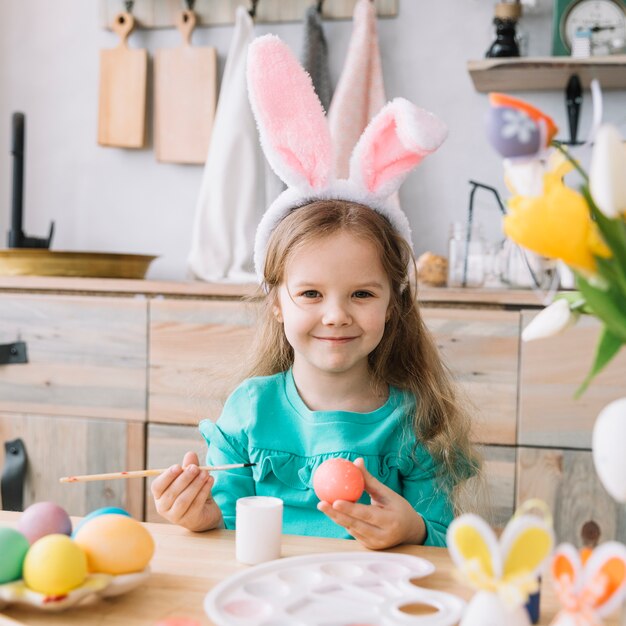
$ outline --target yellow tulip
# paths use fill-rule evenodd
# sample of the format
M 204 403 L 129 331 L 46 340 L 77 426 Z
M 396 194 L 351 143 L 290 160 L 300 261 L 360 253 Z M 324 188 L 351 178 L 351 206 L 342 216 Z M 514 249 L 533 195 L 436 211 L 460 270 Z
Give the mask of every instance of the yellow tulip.
M 553 164 L 553 169 L 544 174 L 544 184 L 543 195 L 534 197 L 518 195 L 511 198 L 508 203 L 509 213 L 504 219 L 504 230 L 507 236 L 520 245 L 546 257 L 560 259 L 570 266 L 583 271 L 594 272 L 596 265 L 593 254 L 609 255 L 608 250 L 600 238 L 596 228 L 591 219 L 589 209 L 583 196 L 565 185 L 562 177 L 573 167 L 566 161 L 560 160 Z

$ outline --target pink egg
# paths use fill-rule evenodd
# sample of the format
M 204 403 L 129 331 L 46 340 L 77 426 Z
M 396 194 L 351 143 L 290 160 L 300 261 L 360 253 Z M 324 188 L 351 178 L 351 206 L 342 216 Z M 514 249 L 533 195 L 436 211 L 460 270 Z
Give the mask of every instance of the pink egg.
M 39 502 L 30 506 L 23 512 L 18 521 L 17 528 L 29 541 L 32 544 L 42 537 L 51 534 L 61 534 L 70 536 L 72 531 L 72 523 L 66 511 L 58 505 L 52 502 Z
M 361 497 L 364 489 L 364 479 L 361 470 L 349 460 L 342 458 L 333 458 L 322 463 L 315 472 L 313 479 L 314 490 L 319 499 L 332 503 L 338 500 L 343 500 L 355 502 Z

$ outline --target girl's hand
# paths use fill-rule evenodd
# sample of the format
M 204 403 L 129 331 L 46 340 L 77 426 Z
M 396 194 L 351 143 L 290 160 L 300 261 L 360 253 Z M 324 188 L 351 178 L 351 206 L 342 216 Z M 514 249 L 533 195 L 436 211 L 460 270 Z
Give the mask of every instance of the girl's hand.
M 376 479 L 366 470 L 363 459 L 358 459 L 354 462 L 362 471 L 365 483 L 365 491 L 371 496 L 371 504 L 367 505 L 338 500 L 331 505 L 327 502 L 321 501 L 317 508 L 338 524 L 342 526 L 357 540 L 369 549 L 379 550 L 395 546 L 402 543 L 422 544 L 426 538 L 426 529 L 423 519 L 413 508 L 407 500 Z
M 205 470 L 198 470 L 199 463 L 198 456 L 192 452 L 187 452 L 184 457 L 182 466 L 174 465 L 157 477 L 151 485 L 151 490 L 155 503 L 157 512 L 170 522 L 181 525 L 189 530 L 198 532 L 212 529 L 222 525 L 222 516 L 221 511 L 211 496 L 211 489 L 214 483 L 214 478 Z

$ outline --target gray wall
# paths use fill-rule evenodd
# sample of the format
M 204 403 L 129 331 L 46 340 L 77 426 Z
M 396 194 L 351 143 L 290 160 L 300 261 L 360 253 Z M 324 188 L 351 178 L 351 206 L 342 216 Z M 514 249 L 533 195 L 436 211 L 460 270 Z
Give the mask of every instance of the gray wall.
M 98 0 L 0 0 L 0 246 L 4 246 L 9 225 L 11 166 L 9 153 L 11 112 L 19 110 L 27 114 L 27 147 L 25 189 L 26 233 L 44 236 L 52 218 L 57 224 L 54 249 L 149 253 L 160 254 L 148 277 L 159 279 L 183 279 L 186 275 L 186 257 L 203 167 L 157 164 L 151 148 L 135 152 L 97 146 L 98 49 L 115 46 L 117 37 L 100 26 Z M 450 136 L 444 147 L 413 174 L 402 189 L 402 202 L 412 224 L 417 255 L 427 249 L 445 255 L 449 222 L 465 219 L 470 177 L 502 189 L 501 162 L 486 142 L 482 126 L 488 98 L 475 92 L 465 68 L 467 59 L 482 57 L 492 37 L 493 0 L 399 0 L 399 16 L 378 22 L 388 98 L 402 96 L 440 115 L 450 126 Z M 551 0 L 538 0 L 524 18 L 530 55 L 550 54 Z M 351 21 L 326 22 L 333 81 L 338 79 L 351 31 Z M 217 47 L 222 71 L 232 31 L 231 27 L 199 28 L 194 34 L 194 44 Z M 175 29 L 136 31 L 130 45 L 154 49 L 178 45 L 179 36 Z M 562 92 L 517 94 L 550 113 L 562 128 L 566 127 Z M 477 215 L 490 239 L 499 235 L 499 219 L 491 198 L 477 196 Z M 623 92 L 606 93 L 605 119 L 618 123 L 626 136 L 626 99 Z M 257 26 L 259 34 L 275 31 L 299 54 L 302 28 L 300 23 Z M 583 105 L 582 133 L 588 128 L 590 101 L 588 94 Z

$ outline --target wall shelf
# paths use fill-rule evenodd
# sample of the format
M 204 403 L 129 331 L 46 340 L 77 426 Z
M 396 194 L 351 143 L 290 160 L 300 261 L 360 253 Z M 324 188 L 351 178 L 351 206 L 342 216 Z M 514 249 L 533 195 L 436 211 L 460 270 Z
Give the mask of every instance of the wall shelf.
M 626 55 L 614 55 L 610 56 L 585 58 L 553 57 L 494 58 L 468 61 L 467 67 L 476 90 L 482 93 L 493 91 L 508 91 L 545 90 L 564 89 L 573 73 L 578 75 L 583 88 L 588 88 L 591 80 L 597 77 L 603 89 L 617 89 L 626 88 Z

